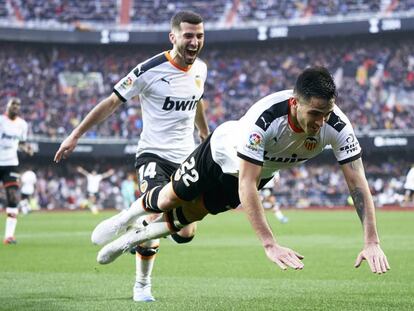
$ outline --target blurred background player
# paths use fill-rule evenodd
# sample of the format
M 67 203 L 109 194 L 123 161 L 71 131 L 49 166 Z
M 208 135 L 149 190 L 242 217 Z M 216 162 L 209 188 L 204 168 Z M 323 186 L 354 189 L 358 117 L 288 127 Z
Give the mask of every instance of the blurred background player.
M 123 204 L 125 210 L 126 209 L 136 200 L 136 186 L 135 177 L 133 173 L 128 173 L 126 179 L 122 181 L 121 188 L 121 192 L 123 200 Z
M 266 209 L 272 209 L 272 211 L 277 219 L 278 219 L 280 223 L 284 224 L 288 222 L 288 218 L 283 214 L 277 201 L 275 196 L 274 191 L 275 184 L 279 181 L 280 177 L 278 173 L 273 176 L 273 177 L 260 191 L 260 195 L 262 202 L 263 207 Z
M 407 174 L 406 179 L 404 186 L 405 191 L 404 200 L 404 204 L 410 206 L 410 205 L 414 205 L 414 163 Z
M 36 174 L 31 170 L 26 170 L 21 176 L 20 180 L 21 184 L 21 199 L 19 204 L 20 210 L 21 210 L 23 214 L 28 214 L 31 210 L 31 201 L 33 197 L 33 195 L 35 191 L 35 187 L 37 180 Z
M 16 244 L 15 233 L 17 223 L 18 205 L 20 199 L 18 191 L 18 177 L 19 179 L 18 168 L 19 163 L 17 154 L 18 148 L 31 156 L 33 153 L 31 146 L 25 142 L 27 137 L 28 127 L 26 121 L 19 117 L 21 100 L 13 96 L 8 102 L 5 114 L 0 115 L 0 178 L 6 191 L 7 201 L 6 213 L 7 215 L 3 244 Z
M 141 193 L 143 194 L 155 187 L 169 183 L 171 174 L 179 167 L 179 164 L 195 149 L 194 132 L 194 125 L 196 125 L 201 140 L 206 139 L 209 133 L 203 102 L 204 86 L 207 76 L 207 66 L 198 56 L 204 44 L 204 30 L 203 19 L 199 14 L 189 11 L 180 11 L 172 17 L 169 38 L 173 46 L 172 50 L 160 53 L 139 64 L 126 76 L 116 84 L 111 95 L 99 103 L 72 132 L 62 143 L 55 156 L 55 161 L 59 162 L 62 157 L 66 158 L 74 149 L 79 138 L 91 127 L 107 118 L 122 104 L 128 102 L 138 95 L 141 106 L 144 126 L 138 145 L 135 165 L 138 175 L 138 181 Z M 159 239 L 154 239 L 137 246 L 136 253 L 136 281 L 134 287 L 134 301 L 150 302 L 155 300 L 151 292 L 151 276 L 155 259 L 159 246 Z M 176 243 L 188 243 L 193 239 L 196 228 L 196 223 L 192 223 L 171 236 Z
M 77 169 L 78 172 L 86 177 L 87 181 L 88 203 L 90 209 L 93 214 L 98 214 L 99 212 L 98 203 L 100 182 L 104 179 L 109 177 L 114 174 L 113 168 L 102 174 L 98 174 L 96 170 L 89 172 L 82 168 L 83 167 L 78 166 Z

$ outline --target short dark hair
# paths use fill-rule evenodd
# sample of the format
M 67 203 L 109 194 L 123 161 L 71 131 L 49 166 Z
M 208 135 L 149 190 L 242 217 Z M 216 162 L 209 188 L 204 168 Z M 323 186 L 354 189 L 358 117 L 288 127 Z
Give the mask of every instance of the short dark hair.
M 332 76 L 326 68 L 322 67 L 312 67 L 304 70 L 299 76 L 296 81 L 294 90 L 297 95 L 302 96 L 306 100 L 310 100 L 311 97 L 321 98 L 329 101 L 335 98 L 337 95 L 335 83 Z
M 203 18 L 198 14 L 192 11 L 181 11 L 177 13 L 171 18 L 171 28 L 180 28 L 180 23 L 184 22 L 196 25 L 202 23 L 203 23 Z

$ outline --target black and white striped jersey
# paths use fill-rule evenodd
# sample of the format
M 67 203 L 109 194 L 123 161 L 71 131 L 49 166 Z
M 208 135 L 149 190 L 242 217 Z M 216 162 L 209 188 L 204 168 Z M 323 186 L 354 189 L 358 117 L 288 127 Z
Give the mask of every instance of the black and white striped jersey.
M 205 82 L 207 74 L 207 67 L 205 63 L 197 58 L 193 65 L 188 68 L 180 68 L 171 58 L 169 52 L 163 52 L 139 64 L 125 77 L 116 84 L 113 91 L 124 103 L 134 97 L 138 96 L 142 108 L 143 130 L 138 145 L 137 156 L 144 152 L 154 153 L 163 158 L 175 163 L 181 163 L 195 148 L 194 135 L 194 122 L 197 105 L 203 95 Z
M 285 90 L 265 97 L 254 104 L 240 120 L 223 123 L 214 132 L 211 139 L 211 147 L 214 161 L 221 166 L 224 173 L 238 175 L 240 158 L 263 167 L 262 172 L 262 178 L 269 178 L 281 169 L 297 166 L 316 156 L 326 148 L 332 147 L 335 156 L 339 163 L 343 164 L 361 157 L 361 149 L 350 122 L 343 112 L 335 105 L 329 119 L 313 137 L 296 128 L 290 120 L 289 111 L 289 98 L 293 97 L 293 90 Z

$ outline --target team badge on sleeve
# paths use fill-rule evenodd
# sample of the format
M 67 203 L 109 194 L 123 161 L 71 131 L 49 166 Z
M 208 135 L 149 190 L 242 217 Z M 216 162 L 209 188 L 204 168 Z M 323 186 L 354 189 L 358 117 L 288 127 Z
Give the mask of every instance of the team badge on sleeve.
M 310 151 L 314 149 L 316 146 L 318 142 L 318 140 L 314 137 L 307 137 L 304 143 L 304 147 L 308 150 Z
M 249 149 L 254 150 L 252 151 L 257 151 L 263 139 L 263 138 L 259 133 L 255 132 L 254 132 L 250 134 L 249 138 L 249 142 L 247 146 L 245 146 Z
M 131 77 L 126 77 L 122 83 L 121 86 L 121 88 L 126 89 L 130 88 L 131 87 L 133 82 Z

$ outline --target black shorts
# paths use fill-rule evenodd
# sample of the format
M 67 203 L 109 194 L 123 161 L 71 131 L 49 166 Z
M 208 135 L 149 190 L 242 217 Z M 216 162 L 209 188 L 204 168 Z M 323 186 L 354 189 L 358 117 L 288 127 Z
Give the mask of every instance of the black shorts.
M 99 197 L 99 192 L 88 192 L 88 196 L 91 197 L 95 197 L 97 200 Z
M 171 181 L 171 176 L 174 172 L 179 166 L 179 164 L 163 159 L 155 154 L 149 153 L 143 153 L 136 158 L 135 166 L 137 175 L 140 192 L 142 194 L 151 189 L 157 186 L 162 186 L 166 184 Z
M 240 203 L 238 192 L 238 178 L 232 175 L 223 173 L 220 166 L 213 160 L 210 144 L 210 135 L 204 142 L 195 149 L 181 165 L 179 169 L 174 174 L 172 180 L 173 189 L 178 197 L 185 201 L 191 201 L 202 195 L 205 207 L 211 214 L 217 214 L 237 207 Z M 270 179 L 260 181 L 259 189 L 261 189 Z
M 12 187 L 13 186 L 18 187 L 19 185 L 18 180 L 20 176 L 18 172 L 18 167 L 16 166 L 0 166 L 0 181 L 2 181 L 4 188 Z

